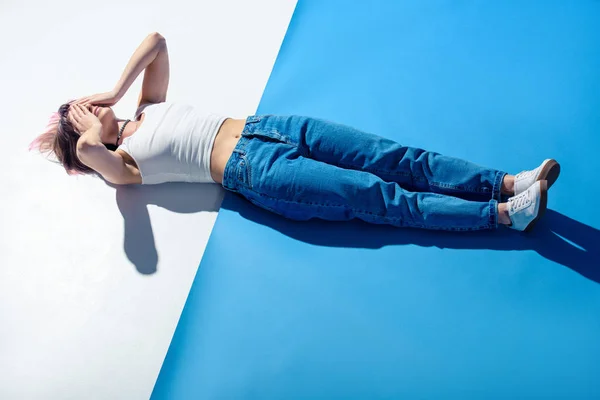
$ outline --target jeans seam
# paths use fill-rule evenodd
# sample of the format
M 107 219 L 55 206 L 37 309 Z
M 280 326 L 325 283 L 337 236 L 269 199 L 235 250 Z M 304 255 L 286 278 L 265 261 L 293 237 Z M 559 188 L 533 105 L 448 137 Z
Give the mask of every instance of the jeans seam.
M 486 193 L 486 190 L 484 190 L 480 188 L 463 186 L 457 185 L 453 185 L 440 182 L 428 182 L 430 186 L 434 186 L 442 188 L 457 190 L 459 191 L 471 193 Z
M 448 184 L 442 182 L 430 181 L 426 177 L 413 174 L 409 172 L 401 172 L 391 171 L 374 168 L 360 168 L 354 165 L 343 163 L 337 163 L 337 165 L 347 168 L 356 169 L 375 174 L 380 173 L 388 175 L 410 177 L 411 180 L 418 181 L 427 182 L 428 185 L 447 189 L 451 189 L 464 192 L 480 194 L 489 192 L 487 190 L 479 188 Z M 496 176 L 491 194 L 496 194 L 496 183 L 498 179 Z
M 237 153 L 238 160 L 235 161 L 234 168 L 234 172 L 237 182 L 235 182 L 234 186 L 240 186 L 252 188 L 252 168 L 249 162 L 247 157 L 246 148 L 248 145 L 251 138 L 243 136 L 244 140 L 240 140 L 235 148 L 234 148 L 232 156 Z M 240 162 L 244 162 L 246 169 L 246 179 L 247 183 L 244 183 L 243 174 L 240 170 Z M 244 130 L 245 133 L 248 126 L 247 124 Z
M 380 169 L 374 168 L 366 168 L 358 167 L 355 165 L 347 164 L 342 162 L 338 162 L 331 165 L 337 165 L 343 168 L 347 168 L 351 169 L 360 170 L 367 172 L 374 173 L 383 173 L 388 175 L 405 176 L 409 176 L 414 179 L 416 178 L 420 180 L 427 180 L 425 179 L 421 179 L 417 176 L 415 176 L 411 173 L 407 172 L 392 172 Z
M 253 189 L 249 189 L 255 194 L 261 197 L 265 197 L 269 199 L 286 203 L 297 204 L 301 204 L 313 206 L 332 207 L 341 207 L 350 209 L 353 213 L 358 214 L 369 215 L 378 217 L 384 220 L 401 222 L 401 225 L 407 227 L 420 228 L 424 228 L 436 230 L 455 231 L 473 231 L 485 229 L 489 229 L 495 227 L 490 218 L 490 223 L 484 225 L 480 225 L 476 227 L 446 226 L 447 227 L 429 226 L 411 223 L 400 217 L 390 217 L 376 213 L 351 207 L 344 204 L 322 203 L 307 202 L 283 199 L 259 192 Z M 279 214 L 279 212 L 270 207 L 255 203 L 252 199 L 247 198 L 251 203 L 276 213 Z

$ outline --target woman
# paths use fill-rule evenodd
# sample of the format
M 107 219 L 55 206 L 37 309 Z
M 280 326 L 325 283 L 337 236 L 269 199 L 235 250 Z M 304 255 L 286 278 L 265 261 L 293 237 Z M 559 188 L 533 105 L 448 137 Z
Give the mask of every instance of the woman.
M 251 116 L 246 119 L 235 119 L 217 115 L 203 115 L 192 106 L 166 101 L 169 78 L 169 57 L 165 39 L 157 32 L 145 38 L 132 56 L 114 90 L 82 98 L 62 105 L 52 118 L 47 130 L 30 147 L 53 153 L 69 173 L 97 173 L 110 182 L 117 184 L 155 184 L 169 181 L 216 182 L 263 208 L 295 220 L 318 218 L 329 220 L 361 219 L 371 223 L 442 230 L 463 231 L 490 229 L 503 225 L 519 230 L 530 230 L 546 210 L 548 188 L 559 178 L 560 166 L 555 160 L 547 159 L 536 169 L 513 175 L 436 153 L 401 145 L 391 140 L 331 122 L 299 116 Z M 117 118 L 110 107 L 119 101 L 143 69 L 143 85 L 133 120 Z

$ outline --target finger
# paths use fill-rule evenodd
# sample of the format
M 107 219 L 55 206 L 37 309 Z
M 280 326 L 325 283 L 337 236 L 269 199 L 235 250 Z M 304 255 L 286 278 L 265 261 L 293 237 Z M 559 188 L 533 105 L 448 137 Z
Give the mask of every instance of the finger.
M 71 116 L 70 115 L 69 120 L 71 124 L 75 129 L 79 130 L 79 126 L 80 126 L 78 121 L 75 117 Z
M 67 117 L 69 121 L 74 128 L 79 131 L 79 124 L 72 115 L 70 115 Z
M 83 113 L 80 105 L 75 105 L 73 108 L 73 114 L 74 118 L 78 121 L 82 118 L 83 118 Z
M 79 111 L 79 115 L 80 119 L 81 119 L 91 114 L 90 110 L 87 108 L 92 106 L 88 106 L 82 105 L 81 104 L 77 106 Z
M 77 117 L 79 113 L 78 106 L 77 104 L 73 104 L 69 109 L 69 113 L 72 114 L 73 118 L 75 118 Z
M 73 122 L 75 117 L 75 113 L 73 108 L 68 109 L 67 118 L 70 122 Z

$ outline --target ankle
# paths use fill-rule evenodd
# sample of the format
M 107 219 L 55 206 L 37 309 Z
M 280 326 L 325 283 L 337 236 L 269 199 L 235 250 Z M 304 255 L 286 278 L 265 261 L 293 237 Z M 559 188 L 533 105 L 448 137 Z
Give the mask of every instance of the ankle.
M 501 193 L 507 195 L 514 195 L 514 188 L 515 176 L 507 174 L 504 177 L 501 187 Z
M 506 203 L 501 203 L 499 204 L 498 205 L 498 223 L 504 225 L 510 225 L 512 224 L 508 211 L 508 204 Z

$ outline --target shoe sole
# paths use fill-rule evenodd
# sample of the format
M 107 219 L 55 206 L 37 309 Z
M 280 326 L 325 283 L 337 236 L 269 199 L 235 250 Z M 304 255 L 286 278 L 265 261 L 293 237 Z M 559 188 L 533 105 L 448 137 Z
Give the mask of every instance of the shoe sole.
M 548 189 L 555 183 L 559 176 L 561 170 L 560 165 L 555 159 L 550 159 L 542 169 L 537 180 L 540 181 L 546 180 L 547 182 Z
M 527 226 L 524 230 L 524 232 L 530 232 L 538 221 L 545 213 L 547 206 L 547 193 L 549 185 L 548 186 L 548 181 L 544 180 L 540 180 L 540 202 L 537 215 Z

